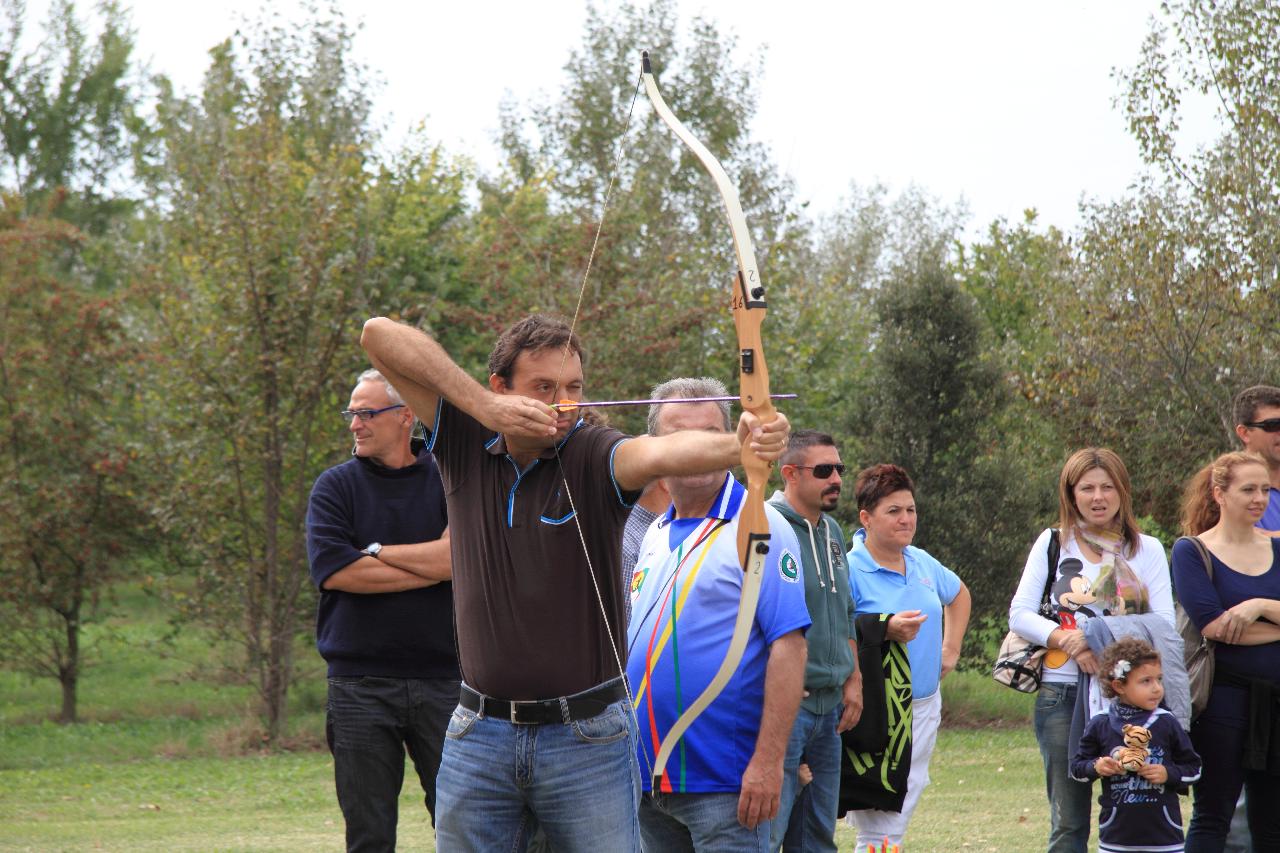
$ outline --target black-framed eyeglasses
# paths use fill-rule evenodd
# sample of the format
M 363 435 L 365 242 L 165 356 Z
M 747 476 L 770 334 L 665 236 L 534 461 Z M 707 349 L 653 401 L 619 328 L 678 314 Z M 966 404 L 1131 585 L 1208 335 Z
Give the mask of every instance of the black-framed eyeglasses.
M 824 463 L 811 466 L 799 465 L 795 465 L 791 467 L 812 470 L 814 478 L 822 480 L 830 478 L 833 472 L 842 475 L 846 469 L 844 463 Z
M 384 412 L 404 407 L 404 404 L 394 404 L 389 406 L 377 409 L 344 410 L 339 413 L 346 423 L 351 423 L 354 417 L 358 417 L 363 422 L 367 422 Z
M 1266 432 L 1271 433 L 1280 432 L 1280 418 L 1269 418 L 1265 420 L 1253 422 L 1246 422 L 1243 424 L 1245 427 L 1262 429 Z

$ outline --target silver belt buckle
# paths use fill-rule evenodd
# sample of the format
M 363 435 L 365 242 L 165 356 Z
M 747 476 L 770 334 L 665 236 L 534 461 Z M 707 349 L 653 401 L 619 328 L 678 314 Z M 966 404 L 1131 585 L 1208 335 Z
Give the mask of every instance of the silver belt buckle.
M 510 723 L 514 725 L 523 725 L 526 724 L 517 719 L 517 710 L 520 703 L 513 700 L 510 703 L 509 707 Z

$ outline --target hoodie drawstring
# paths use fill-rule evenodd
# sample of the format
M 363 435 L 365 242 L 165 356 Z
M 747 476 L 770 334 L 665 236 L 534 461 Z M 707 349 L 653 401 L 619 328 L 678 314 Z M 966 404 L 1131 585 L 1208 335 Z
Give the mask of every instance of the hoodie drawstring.
M 809 523 L 807 519 L 804 519 L 808 533 L 811 551 L 814 555 L 816 563 L 817 561 L 817 552 L 813 526 Z M 820 563 L 815 566 L 815 573 L 819 582 L 820 588 L 825 589 L 826 587 L 823 582 Z M 829 529 L 827 533 L 829 543 Z M 834 578 L 833 580 L 833 588 L 834 586 Z
M 824 528 L 826 532 L 826 552 L 830 579 L 831 581 L 831 592 L 838 594 L 836 579 L 834 571 L 834 563 L 833 552 L 831 546 L 831 537 L 830 522 L 824 519 Z
M 826 519 L 822 519 L 826 540 L 825 554 L 828 566 L 828 574 L 830 581 L 830 591 L 835 594 L 839 594 L 834 571 L 834 562 L 832 558 L 830 525 Z M 827 588 L 823 581 L 821 569 L 821 562 L 818 557 L 813 525 L 804 518 L 809 537 L 811 551 L 814 555 L 815 563 L 815 572 L 821 589 Z

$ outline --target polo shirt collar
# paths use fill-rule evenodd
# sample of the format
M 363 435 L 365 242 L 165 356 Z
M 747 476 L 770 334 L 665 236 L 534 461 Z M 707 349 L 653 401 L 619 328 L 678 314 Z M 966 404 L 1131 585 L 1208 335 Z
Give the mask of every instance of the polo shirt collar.
M 746 489 L 734 479 L 730 473 L 726 472 L 724 481 L 721 486 L 713 503 L 705 518 L 714 518 L 724 521 L 730 520 L 736 516 L 745 497 Z M 674 504 L 670 504 L 664 515 L 664 526 L 674 520 L 675 516 Z
M 878 571 L 891 571 L 879 565 L 872 557 L 865 544 L 866 534 L 865 528 L 859 528 L 853 535 L 853 544 L 848 555 L 850 566 L 868 574 L 874 573 Z M 908 548 L 904 553 L 904 578 L 910 575 L 912 571 L 912 556 Z M 898 575 L 897 571 L 891 574 Z
M 546 448 L 538 454 L 538 459 L 554 459 L 558 453 L 579 428 L 585 425 L 584 419 L 580 418 L 561 441 L 554 446 Z M 490 454 L 496 456 L 506 456 L 508 452 L 504 435 L 496 432 L 484 445 L 484 449 Z

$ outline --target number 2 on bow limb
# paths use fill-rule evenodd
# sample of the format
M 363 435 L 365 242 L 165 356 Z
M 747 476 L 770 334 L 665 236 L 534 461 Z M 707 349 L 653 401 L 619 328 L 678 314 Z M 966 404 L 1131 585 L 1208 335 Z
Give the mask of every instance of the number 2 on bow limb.
M 738 264 L 730 299 L 737 337 L 741 405 L 766 424 L 778 416 L 771 403 L 761 330 L 767 307 L 752 245 L 737 190 L 718 161 L 670 110 L 659 92 L 648 53 L 642 53 L 642 79 L 650 102 L 661 119 L 693 153 L 711 176 L 724 204 Z M 728 684 L 742 659 L 755 617 L 770 538 L 764 498 L 773 463 L 759 458 L 744 441 L 741 460 L 747 478 L 747 493 L 738 517 L 737 550 L 744 571 L 739 608 L 726 656 L 704 692 L 679 716 L 657 747 L 652 783 L 654 792 L 679 790 L 666 771 L 667 762 L 684 733 Z

